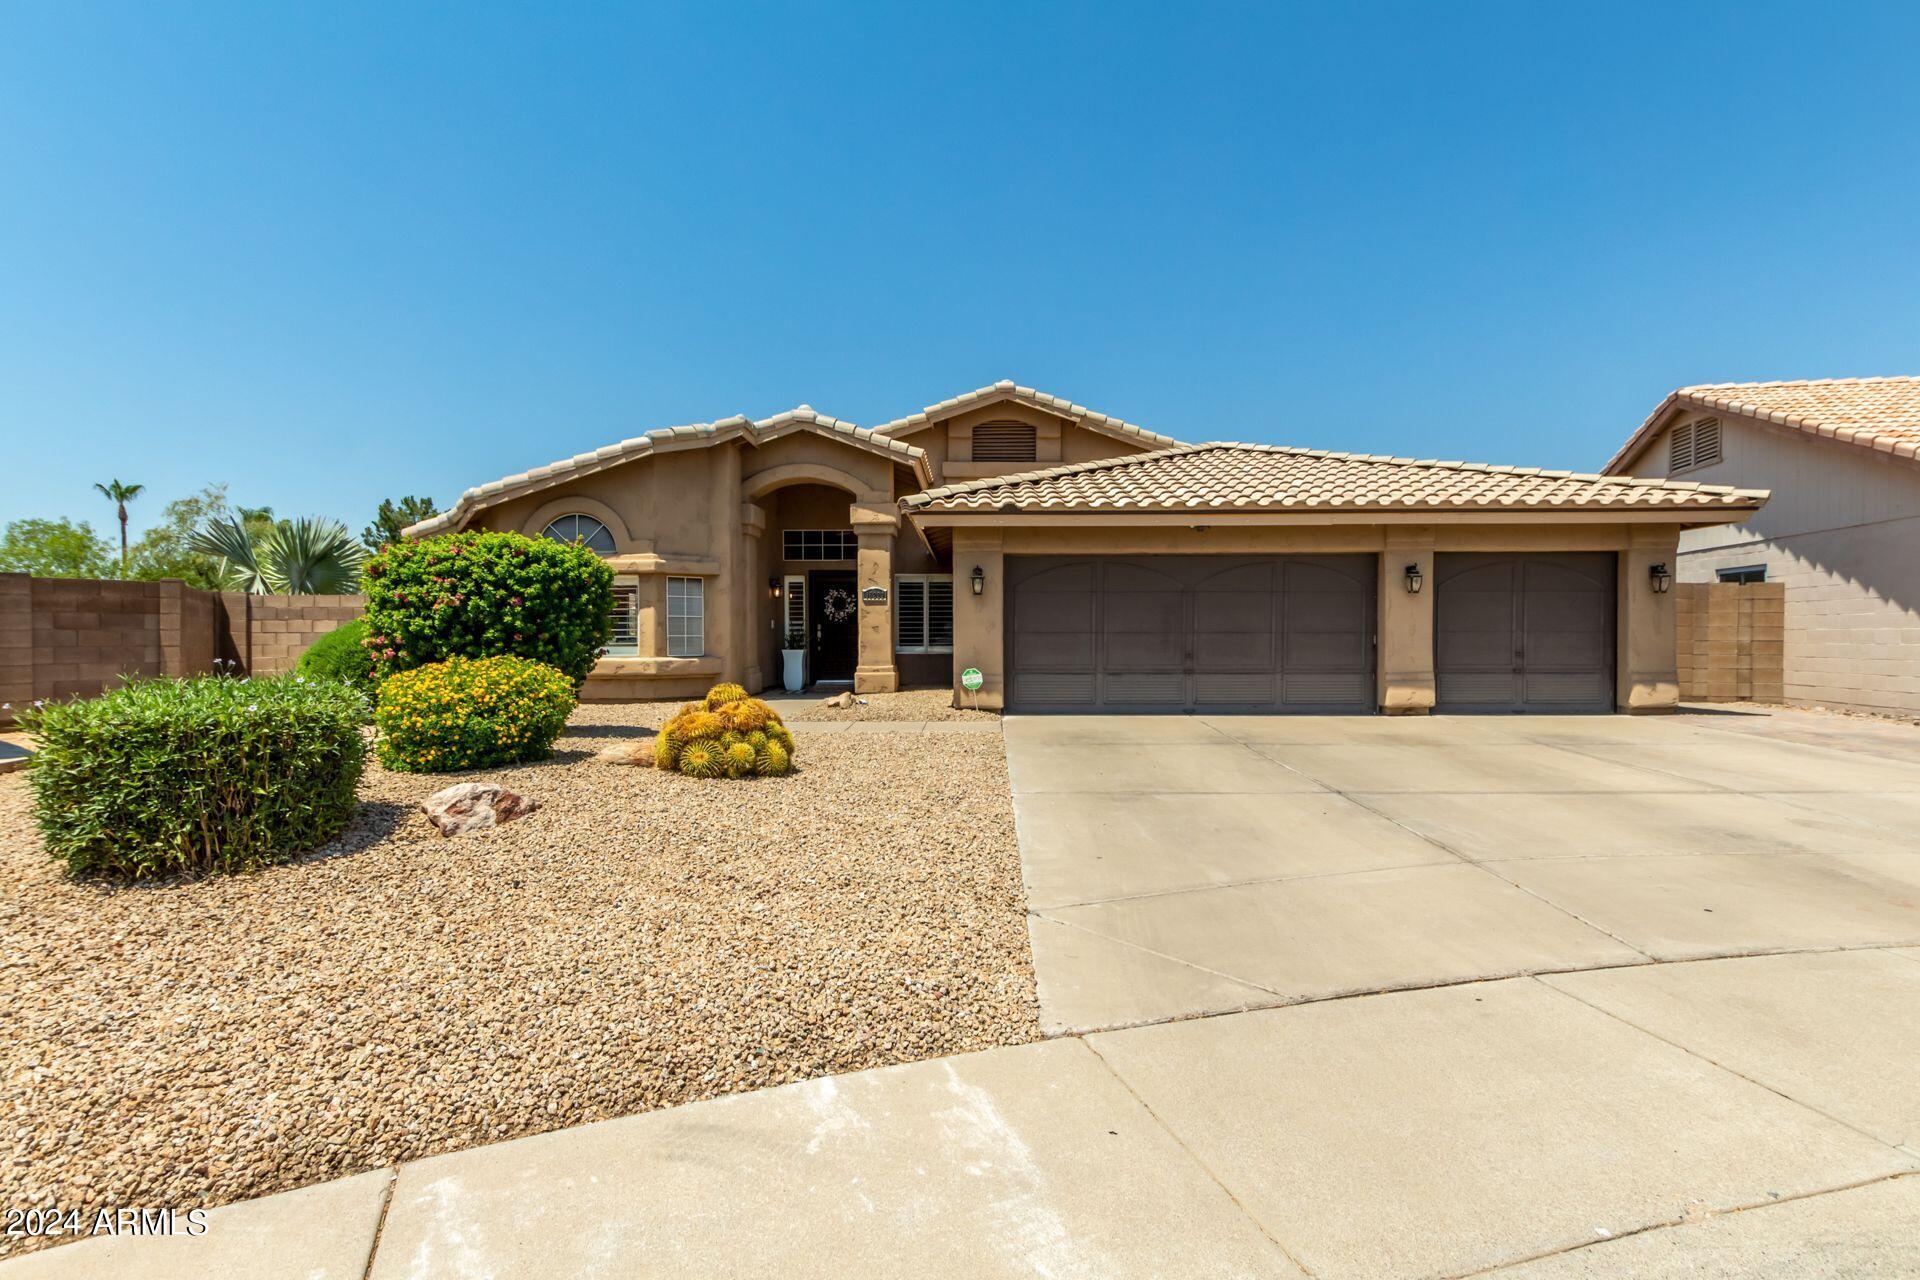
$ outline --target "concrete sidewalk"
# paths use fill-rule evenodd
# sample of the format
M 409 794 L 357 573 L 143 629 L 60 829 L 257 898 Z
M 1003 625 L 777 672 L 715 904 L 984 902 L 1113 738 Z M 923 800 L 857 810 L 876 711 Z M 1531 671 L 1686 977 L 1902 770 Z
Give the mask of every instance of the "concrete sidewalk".
M 1920 1275 L 1920 1104 L 1920 949 L 1887 949 L 1653 965 L 1378 995 L 1101 1033 L 791 1085 L 476 1149 L 216 1211 L 203 1237 L 77 1243 L 0 1266 L 3 1280 L 199 1277 L 306 1278 L 691 1276 L 1416 1277 L 1490 1273 L 1514 1277 Z

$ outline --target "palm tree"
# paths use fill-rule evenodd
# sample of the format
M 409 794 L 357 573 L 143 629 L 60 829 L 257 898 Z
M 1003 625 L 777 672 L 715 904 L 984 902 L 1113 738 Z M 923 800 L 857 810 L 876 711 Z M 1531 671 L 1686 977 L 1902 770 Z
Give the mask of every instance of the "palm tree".
M 230 517 L 212 523 L 194 539 L 193 550 L 221 558 L 221 575 L 228 588 L 256 594 L 347 594 L 357 590 L 361 566 L 368 555 L 338 520 L 305 517 L 273 524 L 254 537 L 242 518 Z
M 127 503 L 136 498 L 144 491 L 144 485 L 138 484 L 126 485 L 116 479 L 107 484 L 96 483 L 94 487 L 103 496 L 116 503 L 120 532 L 121 554 L 121 577 L 126 578 L 128 563 L 128 518 Z

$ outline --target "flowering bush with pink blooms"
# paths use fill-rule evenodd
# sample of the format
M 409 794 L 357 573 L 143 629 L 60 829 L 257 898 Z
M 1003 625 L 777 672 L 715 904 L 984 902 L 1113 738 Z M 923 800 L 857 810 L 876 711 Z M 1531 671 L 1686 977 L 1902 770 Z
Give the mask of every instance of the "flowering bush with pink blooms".
M 453 534 L 421 541 L 390 543 L 362 571 L 368 633 L 365 642 L 378 678 L 455 657 L 482 658 L 511 655 L 533 659 L 564 672 L 576 685 L 583 681 L 610 638 L 613 574 L 604 561 L 587 548 L 513 533 L 484 532 Z

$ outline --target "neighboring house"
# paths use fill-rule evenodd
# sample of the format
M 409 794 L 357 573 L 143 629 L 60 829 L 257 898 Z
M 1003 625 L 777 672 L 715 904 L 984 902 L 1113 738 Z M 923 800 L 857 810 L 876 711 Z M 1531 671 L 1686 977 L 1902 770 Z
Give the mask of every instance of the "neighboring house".
M 969 704 L 1027 710 L 1667 710 L 1677 703 L 1672 596 L 1663 591 L 1683 530 L 1749 519 L 1765 493 L 1636 479 L 1237 444 L 1185 445 L 1062 399 L 1002 381 L 868 431 L 802 407 L 758 422 L 741 417 L 659 431 L 469 490 L 452 509 L 408 529 L 408 537 L 479 527 L 585 541 L 617 572 L 615 642 L 582 691 L 587 699 L 683 697 L 725 678 L 759 689 L 778 680 L 783 634 L 804 633 L 810 679 L 870 692 L 911 684 L 950 686 Z M 982 673 L 978 692 L 962 691 L 966 669 Z
M 1604 468 L 1605 473 L 1768 488 L 1776 496 L 1745 522 L 1690 530 L 1681 537 L 1680 580 L 1785 583 L 1784 689 L 1788 701 L 1884 712 L 1920 714 L 1920 377 L 1890 377 L 1691 386 L 1668 395 Z

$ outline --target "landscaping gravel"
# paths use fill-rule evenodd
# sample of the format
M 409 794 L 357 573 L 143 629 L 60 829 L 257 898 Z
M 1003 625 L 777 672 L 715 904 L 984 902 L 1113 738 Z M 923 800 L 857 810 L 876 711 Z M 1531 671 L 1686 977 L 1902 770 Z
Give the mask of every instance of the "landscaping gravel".
M 549 763 L 436 777 L 390 774 L 370 765 L 353 830 L 319 855 L 243 877 L 115 890 L 73 883 L 39 850 L 22 775 L 0 777 L 0 973 L 7 993 L 5 1079 L 0 1084 L 0 1205 L 73 1208 L 213 1206 L 460 1148 L 795 1079 L 1033 1040 L 1038 1030 L 1018 856 L 1000 736 L 801 733 L 796 774 L 783 778 L 708 783 L 595 760 L 596 750 L 645 737 L 669 707 L 583 706 Z M 495 830 L 447 839 L 432 831 L 417 801 L 456 780 L 496 780 L 541 802 L 538 812 Z M 0 1239 L 0 1256 L 34 1244 Z

